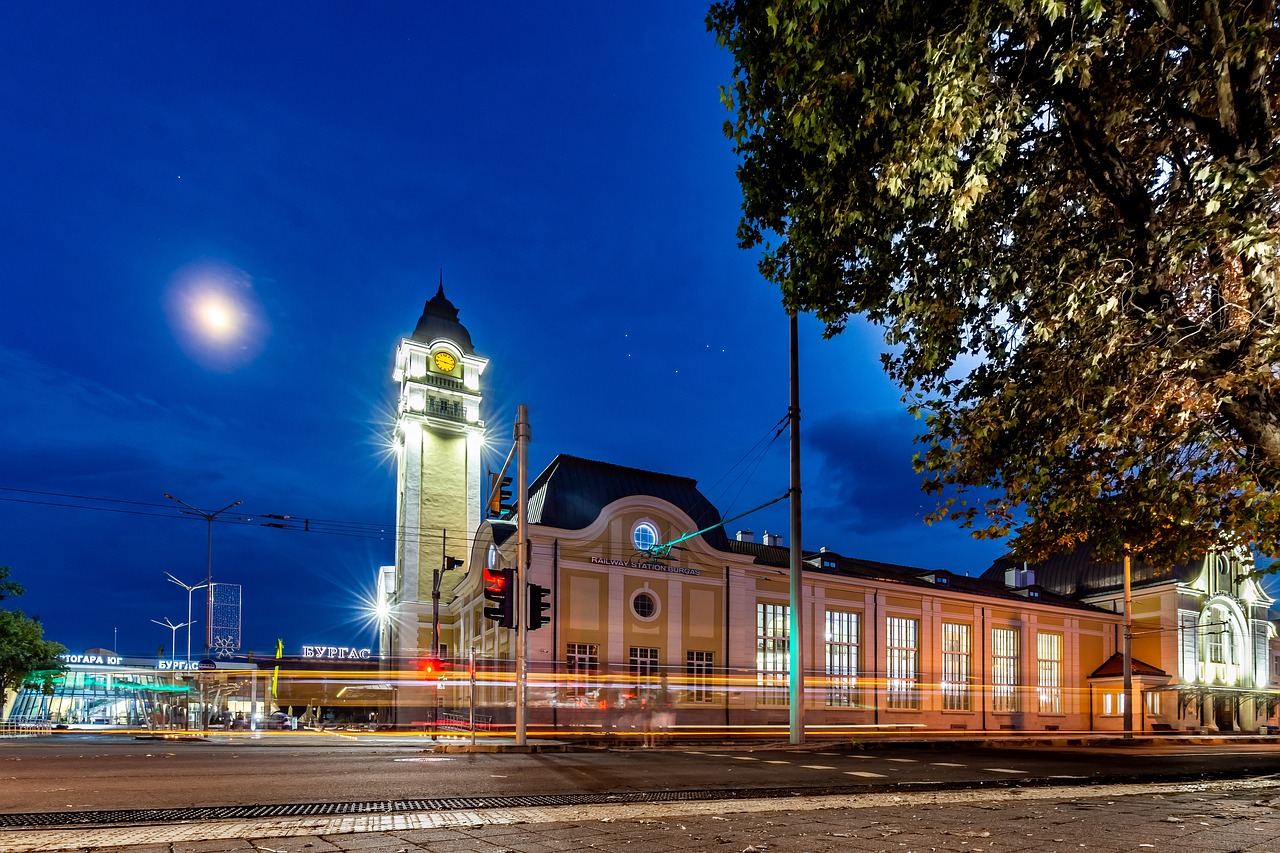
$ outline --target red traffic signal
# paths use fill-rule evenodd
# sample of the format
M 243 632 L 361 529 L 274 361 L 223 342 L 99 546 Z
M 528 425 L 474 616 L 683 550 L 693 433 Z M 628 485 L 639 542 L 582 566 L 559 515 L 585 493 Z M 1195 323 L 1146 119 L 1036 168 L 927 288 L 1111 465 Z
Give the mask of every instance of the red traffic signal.
M 435 676 L 447 671 L 447 666 L 440 659 L 429 656 L 416 660 L 416 669 L 426 677 Z
M 517 624 L 515 610 L 514 570 L 509 568 L 496 571 L 486 569 L 484 573 L 484 597 L 493 604 L 482 609 L 484 616 L 497 622 L 502 627 L 515 628 Z

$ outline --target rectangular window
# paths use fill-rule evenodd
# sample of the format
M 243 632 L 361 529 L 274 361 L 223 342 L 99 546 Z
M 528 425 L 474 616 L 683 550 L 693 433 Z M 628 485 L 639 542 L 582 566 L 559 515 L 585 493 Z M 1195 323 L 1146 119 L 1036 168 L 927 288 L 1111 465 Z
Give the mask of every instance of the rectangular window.
M 886 708 L 919 709 L 920 703 L 917 687 L 918 673 L 918 651 L 919 620 L 906 618 L 888 617 L 886 623 Z
M 1019 677 L 1018 630 L 1010 628 L 992 628 L 992 668 L 991 672 L 992 690 L 992 710 L 998 712 L 1016 712 L 1019 708 L 1019 698 L 1018 693 Z
M 827 682 L 826 705 L 834 707 L 851 707 L 857 704 L 856 690 L 859 661 L 859 614 L 850 612 L 826 611 L 826 670 Z
M 651 687 L 651 679 L 658 674 L 658 649 L 647 647 L 629 647 L 629 672 L 638 696 L 644 696 Z
M 565 695 L 578 699 L 584 698 L 589 690 L 593 689 L 599 670 L 599 659 L 598 644 L 590 643 L 567 643 L 566 662 L 570 683 Z
M 1116 693 L 1107 693 L 1103 694 L 1103 702 L 1102 715 L 1120 715 L 1124 714 L 1125 698 L 1123 691 Z
M 757 685 L 760 694 L 758 703 L 766 705 L 789 705 L 789 672 L 790 668 L 789 645 L 789 606 L 759 602 L 757 606 Z
M 1147 713 L 1151 715 L 1159 715 L 1161 712 L 1160 694 L 1156 692 L 1148 692 L 1144 694 Z
M 686 693 L 686 700 L 690 702 L 711 702 L 713 697 L 710 687 L 714 662 L 714 653 L 710 651 L 686 650 L 686 675 L 688 686 Z
M 1062 713 L 1063 645 L 1063 636 L 1057 633 L 1039 632 L 1037 636 L 1038 704 L 1040 713 L 1058 714 Z
M 942 680 L 941 685 L 943 710 L 953 710 L 964 711 L 971 710 L 972 704 L 971 684 L 972 678 L 972 626 L 965 624 L 944 622 L 942 626 L 943 632 L 942 659 Z

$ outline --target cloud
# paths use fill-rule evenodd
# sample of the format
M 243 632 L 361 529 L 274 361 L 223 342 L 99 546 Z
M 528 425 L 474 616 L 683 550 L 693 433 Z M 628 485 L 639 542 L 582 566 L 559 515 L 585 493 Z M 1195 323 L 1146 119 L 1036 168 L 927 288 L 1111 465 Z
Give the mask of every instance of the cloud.
M 923 519 L 935 506 L 934 498 L 921 492 L 922 477 L 913 471 L 912 458 L 915 451 L 912 437 L 923 426 L 904 413 L 842 413 L 816 422 L 802 434 L 809 449 L 820 458 L 814 467 L 820 472 L 817 485 L 823 496 L 816 512 L 821 522 L 860 535 L 923 527 Z

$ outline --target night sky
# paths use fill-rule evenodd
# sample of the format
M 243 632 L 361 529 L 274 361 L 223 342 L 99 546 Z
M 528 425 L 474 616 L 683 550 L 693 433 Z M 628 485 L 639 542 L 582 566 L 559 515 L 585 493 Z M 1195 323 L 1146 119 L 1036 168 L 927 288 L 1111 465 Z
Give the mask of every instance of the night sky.
M 166 492 L 207 511 L 244 501 L 213 526 L 213 579 L 243 585 L 244 648 L 263 654 L 308 644 L 371 645 L 374 635 L 361 610 L 378 566 L 393 562 L 394 470 L 386 451 L 395 396 L 391 358 L 441 281 L 489 366 L 484 378 L 494 468 L 502 465 L 517 404 L 530 407 L 532 475 L 560 452 L 694 478 L 726 518 L 758 506 L 787 490 L 786 434 L 771 442 L 788 405 L 787 323 L 778 294 L 734 240 L 740 200 L 718 87 L 729 80 L 730 58 L 704 29 L 705 3 L 492 4 L 267 2 L 8 2 L 0 6 L 0 179 L 4 297 L 0 333 L 0 560 L 28 590 L 15 602 L 74 652 L 95 646 L 151 656 L 174 635 L 150 620 L 185 622 L 187 595 L 164 572 L 195 585 L 205 578 L 206 525 L 163 497 Z M 879 369 L 880 333 L 858 322 L 829 342 L 811 317 L 801 320 L 805 548 L 977 574 L 1004 550 L 950 525 L 924 526 L 931 505 L 910 467 L 916 425 Z M 728 526 L 787 534 L 785 501 Z M 316 520 L 313 531 L 261 527 L 268 513 Z

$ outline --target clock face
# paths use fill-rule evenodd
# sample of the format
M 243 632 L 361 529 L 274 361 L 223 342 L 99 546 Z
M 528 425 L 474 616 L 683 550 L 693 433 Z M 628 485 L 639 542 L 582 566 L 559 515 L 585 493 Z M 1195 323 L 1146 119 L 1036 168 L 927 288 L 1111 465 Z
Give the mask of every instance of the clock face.
M 441 350 L 434 354 L 434 364 L 441 372 L 452 372 L 456 365 L 456 360 L 453 355 L 446 351 Z

